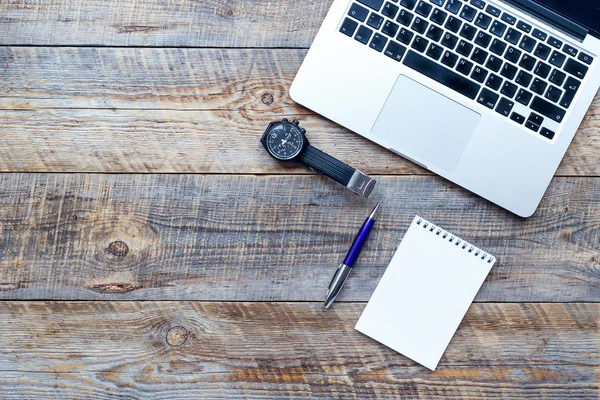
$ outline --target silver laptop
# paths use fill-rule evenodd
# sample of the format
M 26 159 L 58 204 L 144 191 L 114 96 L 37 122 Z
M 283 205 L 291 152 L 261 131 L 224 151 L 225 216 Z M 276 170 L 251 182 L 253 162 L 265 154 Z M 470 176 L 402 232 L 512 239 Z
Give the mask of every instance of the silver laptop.
M 596 0 L 537 0 L 484 1 L 480 0 L 335 0 L 294 81 L 290 93 L 295 101 L 429 170 L 434 172 L 523 217 L 532 215 L 537 207 L 600 85 L 600 3 Z

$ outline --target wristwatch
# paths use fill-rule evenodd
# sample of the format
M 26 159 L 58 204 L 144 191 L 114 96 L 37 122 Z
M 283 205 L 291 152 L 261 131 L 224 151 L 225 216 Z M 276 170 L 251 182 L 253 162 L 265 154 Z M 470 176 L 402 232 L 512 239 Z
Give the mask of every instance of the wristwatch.
M 306 130 L 300 127 L 297 119 L 290 123 L 285 117 L 282 121 L 270 123 L 262 137 L 261 142 L 272 157 L 280 161 L 302 162 L 316 172 L 327 176 L 345 186 L 353 192 L 366 198 L 370 195 L 377 181 L 362 172 L 353 168 L 309 144 L 305 134 Z

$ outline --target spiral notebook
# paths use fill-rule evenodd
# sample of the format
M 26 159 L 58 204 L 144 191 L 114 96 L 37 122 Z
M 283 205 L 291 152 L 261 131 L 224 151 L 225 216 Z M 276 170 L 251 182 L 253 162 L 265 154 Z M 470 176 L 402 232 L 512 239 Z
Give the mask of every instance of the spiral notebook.
M 496 260 L 493 256 L 458 237 L 416 215 L 393 258 L 361 316 L 355 329 L 430 369 L 435 370 L 446 348 L 481 286 Z

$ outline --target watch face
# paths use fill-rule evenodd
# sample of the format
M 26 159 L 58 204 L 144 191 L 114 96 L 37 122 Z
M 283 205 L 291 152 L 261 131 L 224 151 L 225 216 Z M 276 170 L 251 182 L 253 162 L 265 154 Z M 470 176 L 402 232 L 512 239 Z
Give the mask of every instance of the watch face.
M 274 157 L 281 160 L 289 160 L 297 156 L 301 151 L 303 146 L 304 140 L 303 136 L 299 129 L 293 124 L 285 122 L 281 122 L 273 126 L 266 139 L 267 148 Z

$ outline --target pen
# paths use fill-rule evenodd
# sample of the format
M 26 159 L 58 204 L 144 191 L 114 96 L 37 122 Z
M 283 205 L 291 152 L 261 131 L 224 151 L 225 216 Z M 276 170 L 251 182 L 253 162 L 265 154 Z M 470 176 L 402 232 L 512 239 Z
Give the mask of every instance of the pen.
M 375 217 L 379 208 L 380 204 L 378 203 L 363 224 L 355 238 L 343 262 L 336 271 L 330 283 L 324 304 L 325 308 L 329 308 L 340 292 L 348 277 L 360 254 L 362 249 L 368 238 L 375 222 Z

